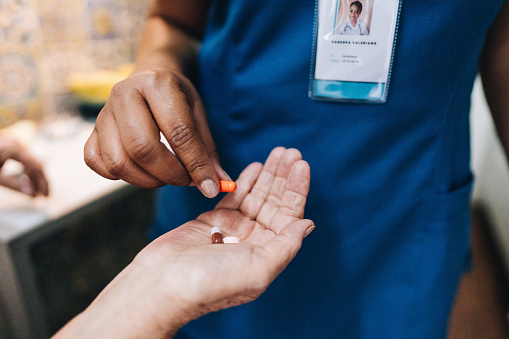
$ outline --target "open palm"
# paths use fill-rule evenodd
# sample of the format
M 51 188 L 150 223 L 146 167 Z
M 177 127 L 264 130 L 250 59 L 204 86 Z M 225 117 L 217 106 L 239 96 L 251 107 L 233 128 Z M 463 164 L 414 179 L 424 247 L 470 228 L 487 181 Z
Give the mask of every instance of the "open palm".
M 59 332 L 56 337 L 73 337 L 77 335 L 87 337 L 138 337 L 167 338 L 175 334 L 177 330 L 188 322 L 210 312 L 252 301 L 260 295 L 296 255 L 301 246 L 303 239 L 314 228 L 313 221 L 302 219 L 310 180 L 310 169 L 298 150 L 279 147 L 273 150 L 264 164 L 254 162 L 242 172 L 237 181 L 237 191 L 226 195 L 214 209 L 156 239 L 140 252 L 133 261 L 105 288 L 89 307 Z M 224 235 L 233 235 L 241 239 L 239 244 L 212 244 L 210 231 L 213 226 L 220 228 Z
M 179 295 L 188 308 L 192 305 L 201 305 L 193 311 L 194 317 L 213 311 L 251 301 L 260 295 L 294 257 L 300 248 L 303 239 L 314 227 L 312 221 L 302 219 L 310 180 L 310 169 L 298 150 L 278 147 L 271 152 L 264 165 L 260 163 L 252 163 L 242 172 L 237 181 L 237 190 L 226 195 L 213 210 L 202 214 L 198 218 L 179 227 L 155 240 L 136 258 L 142 265 L 151 270 L 160 270 L 164 281 L 172 291 L 179 291 Z M 240 244 L 211 244 L 210 231 L 213 226 L 220 227 L 224 236 L 232 235 L 240 238 Z

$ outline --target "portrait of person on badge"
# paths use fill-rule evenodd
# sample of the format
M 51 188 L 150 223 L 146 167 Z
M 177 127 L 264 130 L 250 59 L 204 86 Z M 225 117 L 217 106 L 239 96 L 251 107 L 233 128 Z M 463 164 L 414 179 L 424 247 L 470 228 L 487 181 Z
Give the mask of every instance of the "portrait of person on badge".
M 373 0 L 338 0 L 337 5 L 337 18 L 334 33 L 338 35 L 370 35 L 370 30 L 371 19 L 373 4 Z

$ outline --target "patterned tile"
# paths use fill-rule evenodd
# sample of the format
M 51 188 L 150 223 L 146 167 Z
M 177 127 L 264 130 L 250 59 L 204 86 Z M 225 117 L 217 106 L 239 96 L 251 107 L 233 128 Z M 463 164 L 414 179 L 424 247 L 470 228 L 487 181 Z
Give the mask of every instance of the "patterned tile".
M 148 10 L 149 1 L 119 0 L 0 0 L 0 128 L 9 124 L 20 118 L 32 118 L 37 119 L 47 113 L 43 111 L 43 107 L 58 111 L 58 102 L 52 102 L 53 97 L 69 94 L 68 79 L 71 72 L 91 72 L 103 69 L 115 69 L 133 60 L 134 54 Z

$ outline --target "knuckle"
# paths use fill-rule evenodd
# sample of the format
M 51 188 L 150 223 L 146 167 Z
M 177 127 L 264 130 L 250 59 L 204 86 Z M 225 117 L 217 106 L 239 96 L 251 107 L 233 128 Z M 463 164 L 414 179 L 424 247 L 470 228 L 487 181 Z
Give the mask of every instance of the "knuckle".
M 147 70 L 140 74 L 140 76 L 143 76 L 143 79 L 152 87 L 156 87 L 160 81 L 160 80 L 162 77 L 158 71 L 154 70 Z
M 104 165 L 105 165 L 106 169 L 108 172 L 116 177 L 121 178 L 124 176 L 127 171 L 127 162 L 123 159 L 119 157 L 115 157 L 107 160 Z
M 176 75 L 169 71 L 153 70 L 149 70 L 144 72 L 145 76 L 145 80 L 154 88 L 160 88 L 164 86 L 177 87 L 181 87 L 181 83 L 179 79 Z
M 85 147 L 84 157 L 84 161 L 86 165 L 90 168 L 94 170 L 97 166 L 98 161 L 90 152 L 89 153 Z
M 192 161 L 189 162 L 186 167 L 188 172 L 192 175 L 195 173 L 200 172 L 207 167 L 207 163 L 209 163 L 204 159 L 202 159 L 198 157 L 199 158 L 193 158 Z
M 215 145 L 216 144 L 211 144 L 213 145 L 207 145 L 206 148 L 207 152 L 211 158 L 218 159 L 219 159 L 219 154 Z
M 131 80 L 131 78 L 127 78 L 114 84 L 111 89 L 110 94 L 110 98 L 113 97 L 113 98 L 118 97 L 129 97 L 133 95 L 137 92 L 137 88 L 136 83 Z
M 156 147 L 146 138 L 142 136 L 135 138 L 132 142 L 130 146 L 130 154 L 133 159 L 136 163 L 149 163 L 153 160 L 155 153 Z
M 124 79 L 123 81 L 121 81 L 112 86 L 112 88 L 110 92 L 110 96 L 116 97 L 114 96 L 121 96 L 125 94 L 126 90 L 126 83 Z
M 84 160 L 85 164 L 91 169 L 95 171 L 96 171 L 96 169 L 99 165 L 100 161 L 98 158 L 97 154 L 89 138 L 89 140 L 86 143 L 83 150 Z
M 185 168 L 192 178 L 194 174 L 202 172 L 210 165 L 210 158 L 206 155 L 196 155 L 194 156 L 186 158 L 188 159 L 185 164 Z
M 301 215 L 300 211 L 295 210 L 295 209 L 288 206 L 279 206 L 279 211 L 283 214 L 287 216 L 293 217 L 297 218 L 302 216 Z
M 176 148 L 185 148 L 191 146 L 192 141 L 196 138 L 197 132 L 193 126 L 185 125 L 179 125 L 171 131 L 170 138 L 172 145 Z

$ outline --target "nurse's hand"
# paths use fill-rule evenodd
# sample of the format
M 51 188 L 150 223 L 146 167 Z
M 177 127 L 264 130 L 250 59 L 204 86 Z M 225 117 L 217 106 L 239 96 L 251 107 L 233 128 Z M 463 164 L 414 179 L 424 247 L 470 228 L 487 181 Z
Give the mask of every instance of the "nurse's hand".
M 159 187 L 167 184 L 179 186 L 196 185 L 206 197 L 215 197 L 219 191 L 219 180 L 231 180 L 220 165 L 217 152 L 208 125 L 203 105 L 195 88 L 185 76 L 165 69 L 158 69 L 137 73 L 114 86 L 109 99 L 97 118 L 95 127 L 85 146 L 85 161 L 88 166 L 103 177 L 114 180 L 121 179 L 134 185 L 147 188 Z M 174 155 L 161 141 L 161 132 L 175 153 Z
M 117 276 L 86 310 L 67 325 L 57 336 L 72 337 L 107 338 L 111 337 L 132 338 L 136 337 L 167 338 L 188 322 L 207 313 L 249 302 L 257 298 L 282 271 L 294 257 L 300 248 L 304 237 L 315 228 L 312 221 L 302 219 L 310 180 L 310 170 L 308 164 L 300 158 L 300 153 L 294 149 L 275 148 L 264 165 L 254 163 L 247 167 L 237 180 L 238 187 L 235 192 L 227 194 L 214 209 L 158 238 L 141 251 L 131 264 Z M 233 235 L 241 239 L 239 244 L 211 244 L 211 230 L 213 226 L 220 227 L 224 236 Z
M 0 185 L 34 197 L 41 195 L 48 196 L 49 190 L 49 186 L 46 178 L 44 174 L 42 165 L 34 158 L 30 155 L 29 151 L 16 141 L 7 137 L 0 137 Z M 1 170 L 6 161 L 10 159 L 19 162 L 23 167 L 23 172 L 15 175 L 2 175 Z

